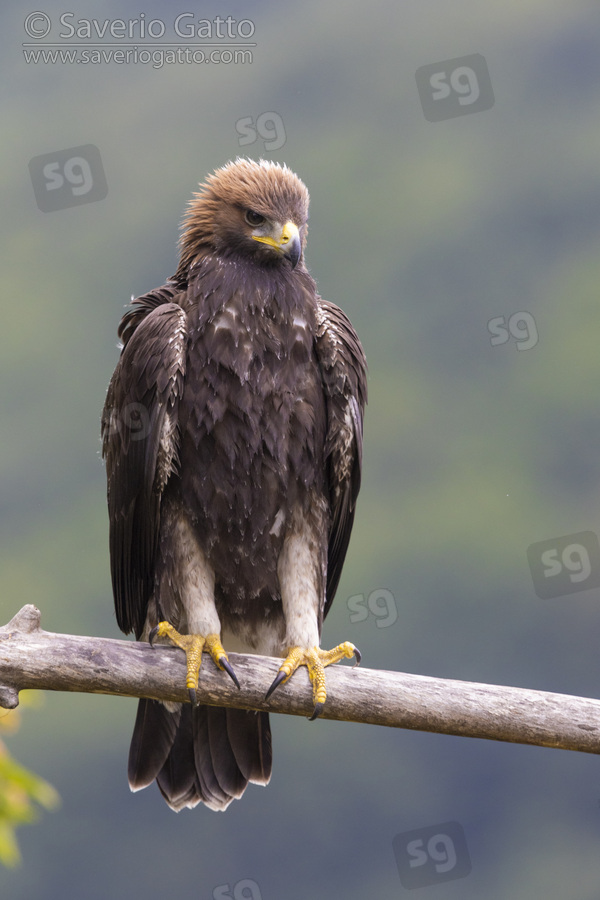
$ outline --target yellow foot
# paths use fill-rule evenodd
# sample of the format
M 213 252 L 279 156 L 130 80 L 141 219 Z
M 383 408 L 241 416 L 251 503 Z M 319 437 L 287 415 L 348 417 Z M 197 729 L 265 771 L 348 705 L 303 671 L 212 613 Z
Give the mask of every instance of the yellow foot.
M 180 634 L 169 622 L 163 621 L 152 629 L 149 635 L 149 641 L 151 645 L 157 637 L 165 637 L 186 653 L 187 667 L 186 685 L 188 689 L 192 705 L 196 705 L 196 693 L 203 651 L 208 652 L 218 668 L 227 672 L 239 690 L 240 685 L 233 669 L 230 664 L 226 653 L 217 634 L 210 634 L 206 636 L 198 634 Z
M 300 665 L 306 665 L 313 690 L 314 710 L 310 720 L 316 719 L 323 709 L 326 700 L 325 667 L 346 658 L 356 657 L 356 666 L 361 662 L 361 655 L 358 649 L 351 643 L 347 641 L 328 651 L 323 650 L 318 647 L 306 650 L 300 647 L 292 647 L 267 693 L 266 698 L 270 696 L 279 685 L 287 681 Z

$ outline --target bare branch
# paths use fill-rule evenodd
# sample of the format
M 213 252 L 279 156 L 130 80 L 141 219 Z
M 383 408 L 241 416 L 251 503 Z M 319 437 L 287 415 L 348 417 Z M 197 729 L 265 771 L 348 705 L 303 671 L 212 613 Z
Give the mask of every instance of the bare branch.
M 553 693 L 342 666 L 327 669 L 328 698 L 322 718 L 521 743 L 600 754 L 600 701 Z M 184 656 L 178 648 L 91 637 L 55 634 L 40 629 L 40 611 L 28 604 L 0 632 L 0 706 L 13 709 L 18 703 L 18 692 L 23 689 L 35 689 L 97 693 L 187 702 Z M 197 699 L 202 703 L 309 716 L 313 708 L 311 690 L 306 670 L 301 669 L 266 702 L 265 694 L 280 665 L 280 659 L 230 653 L 230 660 L 242 685 L 239 692 L 224 672 L 219 672 L 209 659 L 203 662 Z

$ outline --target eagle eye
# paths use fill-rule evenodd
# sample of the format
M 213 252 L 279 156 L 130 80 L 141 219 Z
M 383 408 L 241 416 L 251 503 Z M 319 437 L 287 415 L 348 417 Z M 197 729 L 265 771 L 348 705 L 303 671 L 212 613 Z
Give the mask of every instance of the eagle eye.
M 245 220 L 249 225 L 253 227 L 257 227 L 265 223 L 266 220 L 264 216 L 251 210 L 247 210 L 245 214 Z

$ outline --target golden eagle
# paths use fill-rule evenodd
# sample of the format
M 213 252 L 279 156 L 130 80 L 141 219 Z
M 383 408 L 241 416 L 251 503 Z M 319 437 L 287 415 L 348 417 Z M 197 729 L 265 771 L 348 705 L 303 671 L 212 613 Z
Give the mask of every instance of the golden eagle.
M 321 626 L 336 591 L 349 541 L 360 482 L 363 414 L 366 397 L 366 362 L 359 339 L 343 311 L 320 297 L 304 262 L 309 198 L 305 185 L 286 165 L 238 158 L 212 173 L 193 197 L 183 224 L 180 261 L 176 274 L 162 286 L 132 301 L 120 323 L 121 355 L 108 389 L 102 420 L 103 453 L 107 468 L 111 571 L 116 614 L 120 628 L 140 640 L 166 639 L 186 651 L 190 704 L 170 704 L 147 699 L 140 700 L 129 757 L 129 784 L 134 791 L 156 780 L 168 804 L 176 810 L 203 802 L 212 809 L 224 809 L 252 783 L 267 784 L 271 770 L 271 737 L 267 713 L 196 705 L 195 689 L 203 650 L 238 683 L 224 648 L 283 657 L 284 661 L 270 691 L 288 678 L 299 665 L 306 665 L 313 685 L 314 719 L 325 703 L 325 666 L 359 653 L 348 641 L 329 651 L 319 649 Z

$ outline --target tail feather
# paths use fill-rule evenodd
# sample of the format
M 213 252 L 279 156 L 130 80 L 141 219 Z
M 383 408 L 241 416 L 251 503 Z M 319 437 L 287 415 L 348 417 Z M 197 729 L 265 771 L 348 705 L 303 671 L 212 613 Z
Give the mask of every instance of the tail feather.
M 147 787 L 154 779 L 170 807 L 176 810 L 203 802 L 211 809 L 224 810 L 232 800 L 241 797 L 249 782 L 266 784 L 270 779 L 272 758 L 270 726 L 267 713 L 206 706 L 191 707 L 188 703 L 172 710 L 158 701 L 142 699 L 139 703 L 129 757 L 128 775 L 131 790 Z
M 182 706 L 178 726 L 172 746 L 165 763 L 156 777 L 157 784 L 163 796 L 172 808 L 178 810 L 186 806 L 196 805 L 199 801 L 197 797 L 196 772 L 194 763 L 192 718 L 190 714 L 190 709 Z
M 128 772 L 128 780 L 132 791 L 143 789 L 152 783 L 165 764 L 173 746 L 180 719 L 181 707 L 177 708 L 175 712 L 169 712 L 162 703 L 146 699 L 140 699 L 129 753 Z
M 263 712 L 245 711 L 227 707 L 227 735 L 238 766 L 246 782 L 266 785 L 270 781 L 272 765 L 272 740 L 268 714 Z
M 227 796 L 237 798 L 241 797 L 248 783 L 249 779 L 245 777 L 237 761 L 234 749 L 228 734 L 228 714 L 230 710 L 223 708 L 212 707 L 207 718 L 209 755 L 212 760 L 219 760 L 214 769 L 215 776 L 220 786 Z M 252 752 L 256 753 L 256 740 L 254 739 Z M 204 756 L 207 750 L 202 746 L 201 752 Z M 247 717 L 244 711 L 234 711 L 244 713 L 243 720 Z
M 203 706 L 190 711 L 190 718 L 193 724 L 193 741 L 192 745 L 195 774 L 197 802 L 201 800 L 210 808 L 215 810 L 224 809 L 233 798 L 221 787 L 217 773 L 223 769 L 223 762 L 217 755 L 213 755 L 210 740 L 210 721 L 213 717 L 211 707 Z M 224 773 L 221 778 L 225 782 Z

